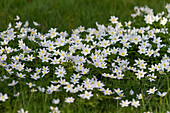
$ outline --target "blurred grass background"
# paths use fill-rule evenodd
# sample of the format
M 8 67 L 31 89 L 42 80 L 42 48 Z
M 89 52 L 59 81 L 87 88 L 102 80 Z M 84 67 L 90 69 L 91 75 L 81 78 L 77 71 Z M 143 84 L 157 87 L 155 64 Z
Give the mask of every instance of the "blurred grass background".
M 36 21 L 42 25 L 37 29 L 43 32 L 47 32 L 48 29 L 52 27 L 54 28 L 58 28 L 59 31 L 66 31 L 70 32 L 71 30 L 76 28 L 80 26 L 81 25 L 87 27 L 85 28 L 91 27 L 95 27 L 95 23 L 96 21 L 100 24 L 104 24 L 109 23 L 110 16 L 114 15 L 118 17 L 120 21 L 127 21 L 131 18 L 130 15 L 134 10 L 134 6 L 144 6 L 146 5 L 154 9 L 155 12 L 160 12 L 165 8 L 165 4 L 168 3 L 168 0 L 0 0 L 1 7 L 0 8 L 0 31 L 5 30 L 7 27 L 9 22 L 13 19 L 18 15 L 21 17 L 21 21 L 26 22 L 24 21 L 29 20 L 29 22 Z

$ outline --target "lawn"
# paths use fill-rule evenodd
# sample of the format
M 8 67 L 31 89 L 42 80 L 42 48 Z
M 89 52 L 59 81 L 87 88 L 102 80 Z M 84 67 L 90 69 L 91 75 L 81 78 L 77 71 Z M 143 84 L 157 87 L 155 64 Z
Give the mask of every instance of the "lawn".
M 55 113 L 60 110 L 63 113 L 142 113 L 146 112 L 161 113 L 169 113 L 170 109 L 170 35 L 170 17 L 167 16 L 168 12 L 165 7 L 169 0 L 1 0 L 0 15 L 0 105 L 0 113 L 21 113 L 22 108 L 29 113 Z M 165 14 L 159 14 L 158 17 L 152 15 L 152 11 L 143 13 L 139 16 L 133 18 L 130 14 L 137 14 L 134 10 L 135 5 L 142 13 L 142 7 L 147 6 L 153 10 L 154 14 L 165 12 Z M 29 27 L 24 25 L 27 20 L 29 23 Z M 129 21 L 133 24 L 124 24 Z M 16 19 L 17 14 L 21 19 Z M 36 25 L 33 21 L 34 21 L 41 25 Z M 11 22 L 11 28 L 9 24 Z
M 146 5 L 154 10 L 156 13 L 161 11 L 165 9 L 165 3 L 169 2 L 167 0 L 1 0 L 0 3 L 1 4 L 0 11 L 0 20 L 1 18 L 0 25 L 0 31 L 5 30 L 5 28 L 7 28 L 9 22 L 10 22 L 14 19 L 16 15 L 20 16 L 22 21 L 24 21 L 29 20 L 30 22 L 35 21 L 36 21 L 41 24 L 41 27 L 37 29 L 43 32 L 47 32 L 50 28 L 58 28 L 59 31 L 66 31 L 71 32 L 71 29 L 75 29 L 81 25 L 87 27 L 85 28 L 95 27 L 95 23 L 97 22 L 101 24 L 108 24 L 109 22 L 110 16 L 117 16 L 121 22 L 127 21 L 127 20 L 131 19 L 130 14 L 134 11 L 134 7 L 137 6 L 144 6 Z

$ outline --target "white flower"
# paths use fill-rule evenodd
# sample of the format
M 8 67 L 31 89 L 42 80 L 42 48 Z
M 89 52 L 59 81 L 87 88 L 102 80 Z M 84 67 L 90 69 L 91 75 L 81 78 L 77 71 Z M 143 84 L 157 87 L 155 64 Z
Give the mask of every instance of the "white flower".
M 154 22 L 154 18 L 153 15 L 149 15 L 149 13 L 146 17 L 145 15 L 145 19 L 146 23 L 152 24 Z
M 33 23 L 35 26 L 39 26 L 41 25 L 36 22 L 34 20 Z
M 20 94 L 18 91 L 15 95 L 14 93 L 14 97 L 18 97 Z
M 149 50 L 145 52 L 147 52 L 146 56 L 147 55 L 150 57 L 154 52 L 154 50 L 148 49 Z
M 139 101 L 135 101 L 135 99 L 132 99 L 131 104 L 133 106 L 137 108 L 139 105 L 140 107 Z
M 60 66 L 58 67 L 56 67 L 56 69 L 55 73 L 59 79 L 59 77 L 64 77 L 65 74 L 67 74 L 65 69 L 63 68 L 65 67 Z
M 150 74 L 146 76 L 151 78 L 147 79 L 151 82 L 156 80 L 154 79 L 158 77 L 153 75 L 155 74 L 153 72 L 152 75 Z
M 26 74 L 18 73 L 17 71 L 17 76 L 20 78 L 25 78 Z
M 112 93 L 111 89 L 110 91 L 108 87 L 105 91 L 104 89 L 104 95 L 108 95 L 112 94 Z
M 30 74 L 31 78 L 35 80 L 39 79 L 41 77 L 35 73 L 34 74 Z
M 83 88 L 83 85 L 79 85 L 79 83 L 77 87 L 78 91 L 82 91 L 81 92 L 86 89 Z
M 92 97 L 93 96 L 92 91 L 88 92 L 89 91 L 85 91 L 85 94 L 83 94 L 82 98 L 87 98 L 89 101 L 90 97 Z
M 60 113 L 62 111 L 59 111 L 58 107 L 54 107 L 50 106 L 50 109 L 53 111 L 48 113 Z
M 126 101 L 122 100 L 120 104 L 122 107 L 128 107 L 131 102 L 127 100 Z
M 28 27 L 29 23 L 27 20 L 24 25 L 24 27 Z
M 118 21 L 118 18 L 114 16 L 111 16 L 111 19 L 109 19 L 113 24 L 116 23 L 118 23 L 117 19 Z
M 130 95 L 134 95 L 134 91 L 132 90 L 130 90 Z
M 34 83 L 33 85 L 30 81 L 30 83 L 26 83 L 29 87 L 30 89 L 32 86 L 36 86 Z
M 0 101 L 4 101 L 8 99 L 8 98 L 7 94 L 4 94 L 4 96 L 1 92 L 0 95 Z
M 22 108 L 16 112 L 21 113 L 28 113 L 28 111 L 24 111 L 24 109 Z
M 117 97 L 113 97 L 113 99 L 117 100 L 122 98 L 119 96 L 115 96 Z
M 160 22 L 160 24 L 165 25 L 167 22 L 167 18 L 163 17 L 163 18 Z
M 148 111 L 146 112 L 142 112 L 145 113 L 154 113 L 149 111 Z
M 23 22 L 18 21 L 20 22 L 16 22 L 16 24 L 15 28 L 19 28 L 18 29 L 21 27 L 22 23 Z
M 140 99 L 142 99 L 142 94 L 137 94 L 137 98 Z
M 90 41 L 94 42 L 93 41 L 94 36 L 90 35 L 86 35 L 86 37 L 85 41 L 89 42 Z
M 65 98 L 65 102 L 69 103 L 69 104 L 74 102 L 75 99 L 72 97 L 67 97 L 69 98 Z
M 161 97 L 163 97 L 168 93 L 166 92 L 161 93 L 159 90 L 157 94 Z
M 170 53 L 170 48 L 168 48 L 167 52 Z
M 19 18 L 18 14 L 14 20 L 20 20 L 20 16 Z
M 14 86 L 19 82 L 17 81 L 13 80 L 11 84 L 8 84 L 8 86 Z
M 63 88 L 67 90 L 65 91 L 67 92 L 72 90 L 74 86 L 73 84 L 68 84 Z
M 53 99 L 52 103 L 55 104 L 59 104 L 60 100 L 59 98 L 57 99 Z
M 124 47 L 121 49 L 119 49 L 119 54 L 120 56 L 124 56 L 129 55 L 127 53 L 127 49 L 124 48 Z
M 134 74 L 137 75 L 137 78 L 140 79 L 143 77 L 145 77 L 143 76 L 147 73 L 143 71 L 143 68 L 140 72 L 140 70 L 137 70 L 137 73 Z
M 91 49 L 91 47 L 90 49 L 88 44 L 87 46 L 83 46 L 82 49 L 84 51 L 80 52 L 85 55 L 85 56 L 90 53 Z
M 155 91 L 157 91 L 157 89 L 155 89 L 155 86 L 152 90 L 151 87 L 148 91 L 147 89 L 148 94 L 154 94 Z
M 121 94 L 123 91 L 122 89 L 121 91 L 119 87 L 118 89 L 114 89 L 114 90 L 117 94 Z
M 129 22 L 125 22 L 125 26 L 129 27 L 129 29 L 132 22 L 130 20 Z
M 44 92 L 45 92 L 45 88 L 43 86 L 42 89 L 39 85 L 39 87 L 37 87 L 39 91 Z
M 34 58 L 32 54 L 27 56 L 27 61 L 31 61 L 32 62 L 35 57 Z

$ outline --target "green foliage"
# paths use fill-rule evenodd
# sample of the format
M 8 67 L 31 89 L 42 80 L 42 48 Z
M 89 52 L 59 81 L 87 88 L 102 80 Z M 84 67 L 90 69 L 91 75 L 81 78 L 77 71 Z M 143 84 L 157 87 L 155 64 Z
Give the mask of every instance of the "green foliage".
M 121 100 L 116 100 L 112 98 L 117 96 L 116 94 L 108 96 L 102 94 L 103 93 L 96 89 L 93 90 L 93 97 L 89 100 L 77 97 L 78 94 L 68 93 L 63 89 L 61 87 L 61 91 L 55 92 L 51 95 L 40 92 L 31 92 L 26 83 L 31 82 L 37 86 L 45 87 L 50 85 L 50 81 L 56 80 L 55 67 L 60 66 L 57 64 L 53 65 L 47 62 L 42 62 L 42 59 L 37 58 L 38 54 L 37 51 L 43 48 L 34 42 L 25 37 L 24 41 L 33 51 L 32 53 L 35 58 L 32 62 L 26 61 L 22 61 L 26 67 L 34 69 L 38 67 L 49 66 L 50 72 L 38 81 L 29 78 L 29 74 L 25 72 L 27 79 L 21 79 L 16 76 L 17 71 L 14 70 L 14 74 L 9 75 L 1 65 L 0 70 L 1 75 L 11 76 L 11 77 L 0 84 L 0 89 L 3 94 L 7 92 L 10 97 L 6 102 L 0 102 L 0 112 L 5 113 L 16 113 L 19 109 L 23 108 L 31 113 L 45 113 L 49 112 L 51 106 L 57 106 L 51 103 L 53 99 L 60 98 L 60 102 L 58 106 L 60 111 L 66 113 L 115 113 L 123 113 L 142 112 L 149 111 L 157 113 L 164 112 L 170 110 L 170 89 L 169 84 L 170 73 L 162 75 L 158 72 L 154 73 L 158 77 L 156 82 L 148 82 L 148 78 L 146 77 L 140 81 L 136 77 L 133 71 L 129 70 L 125 72 L 124 80 L 110 79 L 111 78 L 102 77 L 102 73 L 111 73 L 112 64 L 119 55 L 117 54 L 110 54 L 107 58 L 107 69 L 98 68 L 88 62 L 84 64 L 84 68 L 89 68 L 89 72 L 82 77 L 79 82 L 84 81 L 87 77 L 91 78 L 95 77 L 100 80 L 110 89 L 117 88 L 123 89 L 127 99 L 132 101 L 132 96 L 128 93 L 132 88 L 135 92 L 135 95 L 140 93 L 144 95 L 144 97 L 141 102 L 141 106 L 137 108 L 132 107 L 122 108 L 120 105 Z M 81 25 L 87 27 L 94 27 L 96 21 L 97 21 L 106 25 L 111 15 L 117 15 L 122 22 L 131 19 L 130 15 L 132 12 L 134 6 L 139 5 L 137 6 L 147 5 L 158 12 L 163 9 L 166 1 L 156 0 L 145 0 L 147 1 L 140 0 L 136 1 L 132 0 L 115 0 L 114 2 L 111 0 L 63 0 L 33 0 L 29 2 L 18 0 L 12 0 L 9 2 L 5 0 L 1 0 L 0 4 L 4 4 L 0 8 L 1 13 L 0 18 L 3 18 L 0 24 L 0 31 L 4 30 L 10 21 L 14 26 L 15 22 L 14 19 L 16 15 L 19 15 L 23 21 L 29 20 L 31 22 L 36 21 L 42 25 L 36 28 L 42 32 L 47 32 L 48 28 L 58 27 L 59 31 L 66 30 L 70 33 L 71 29 L 75 29 Z M 164 43 L 168 46 L 161 48 L 160 57 L 155 58 L 139 54 L 137 45 L 131 43 L 132 47 L 128 49 L 128 55 L 131 57 L 119 57 L 122 59 L 130 61 L 130 66 L 133 66 L 134 60 L 138 58 L 146 60 L 148 69 L 153 64 L 158 64 L 170 45 L 170 39 L 169 41 L 170 34 L 166 35 L 161 33 L 156 35 L 161 38 L 163 43 Z M 65 77 L 66 81 L 70 81 L 70 78 L 75 72 L 74 64 L 71 59 L 67 62 L 63 62 L 61 65 L 66 69 L 67 74 Z M 160 92 L 167 91 L 168 94 L 162 98 L 157 96 L 157 94 L 149 95 L 145 92 L 150 88 L 156 86 Z M 137 27 L 146 26 L 146 23 L 139 17 L 136 22 L 131 25 Z M 22 49 L 20 51 L 8 53 L 7 64 L 11 63 L 10 57 L 23 53 Z M 17 43 L 20 38 L 15 38 L 15 40 L 10 41 L 8 45 L 13 48 L 19 48 Z M 17 85 L 12 88 L 7 86 L 12 79 L 20 81 Z M 65 98 L 70 96 L 77 100 L 73 103 L 69 104 L 64 102 Z M 57 48 L 57 50 L 69 51 L 69 44 Z M 115 47 L 122 47 L 123 44 L 117 43 L 109 46 L 110 48 Z M 150 28 L 162 28 L 161 24 L 153 24 Z M 91 50 L 91 53 L 95 53 L 95 49 L 103 50 L 103 47 L 96 47 Z M 75 55 L 83 56 L 80 50 L 76 50 Z M 156 49 L 156 45 L 152 42 L 153 40 L 148 40 L 152 45 L 153 49 Z M 14 97 L 13 94 L 15 94 L 20 91 L 20 97 Z M 80 37 L 85 40 L 85 33 Z M 169 29 L 170 22 L 165 26 Z M 91 60 L 90 56 L 87 55 L 87 60 Z M 24 53 L 26 56 L 30 53 Z M 88 44 L 93 45 L 90 41 Z M 105 37 L 106 40 L 109 37 Z M 34 74 L 32 71 L 30 74 Z
M 151 8 L 157 13 L 164 9 L 165 3 L 169 2 L 167 1 L 169 0 L 113 0 L 60 0 L 1 0 L 0 3 L 1 4 L 0 11 L 0 20 L 1 18 L 0 25 L 0 31 L 5 30 L 5 28 L 7 28 L 9 22 L 13 22 L 14 24 L 14 19 L 16 15 L 20 16 L 22 21 L 30 20 L 29 21 L 32 27 L 33 26 L 32 21 L 36 21 L 42 25 L 38 27 L 38 31 L 45 32 L 51 28 L 55 28 L 56 27 L 61 31 L 68 31 L 70 34 L 71 30 L 71 29 L 75 29 L 81 25 L 86 27 L 87 28 L 91 27 L 95 27 L 95 23 L 96 21 L 103 24 L 108 24 L 108 20 L 112 14 L 113 15 L 118 16 L 120 21 L 126 21 L 131 19 L 130 15 L 133 11 L 134 6 L 144 6 L 146 5 Z M 144 23 L 142 23 L 139 19 L 138 27 L 139 26 Z

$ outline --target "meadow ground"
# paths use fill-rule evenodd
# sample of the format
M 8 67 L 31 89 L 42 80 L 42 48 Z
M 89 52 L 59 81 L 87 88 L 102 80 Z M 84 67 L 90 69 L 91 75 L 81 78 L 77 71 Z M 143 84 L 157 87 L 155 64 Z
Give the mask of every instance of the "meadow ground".
M 47 0 L 1 0 L 0 3 L 1 4 L 0 11 L 0 20 L 1 18 L 0 25 L 0 31 L 5 30 L 5 28 L 7 28 L 9 22 L 10 22 L 14 19 L 16 15 L 20 16 L 22 21 L 24 21 L 29 20 L 30 22 L 35 21 L 36 21 L 42 25 L 39 29 L 41 31 L 46 32 L 51 28 L 58 28 L 59 31 L 66 31 L 71 32 L 71 29 L 75 29 L 81 25 L 86 27 L 87 28 L 91 27 L 95 27 L 96 23 L 97 22 L 101 24 L 108 24 L 109 22 L 110 16 L 117 16 L 121 22 L 126 21 L 131 19 L 131 18 L 130 14 L 134 11 L 134 7 L 137 6 L 144 6 L 146 5 L 151 8 L 157 13 L 165 9 L 165 4 L 169 1 L 167 0 Z
M 30 26 L 34 27 L 34 25 L 30 22 L 34 21 L 38 22 L 41 25 L 36 27 L 40 33 L 45 33 L 51 28 L 57 28 L 57 31 L 66 31 L 71 34 L 73 28 L 74 29 L 78 28 L 80 25 L 86 28 L 96 28 L 96 22 L 107 25 L 111 23 L 109 20 L 112 15 L 118 17 L 120 22 L 132 20 L 130 14 L 134 13 L 134 6 L 143 6 L 147 5 L 149 8 L 153 9 L 156 14 L 164 10 L 165 10 L 165 6 L 168 0 L 0 0 L 1 7 L 0 8 L 0 32 L 5 30 L 8 26 L 9 22 L 15 22 L 16 15 L 19 15 L 22 21 L 24 22 L 28 20 L 30 23 Z M 12 95 L 17 93 L 19 91 L 21 96 L 17 97 L 10 97 L 7 101 L 3 102 L 0 101 L 0 113 L 15 113 L 22 108 L 29 111 L 29 113 L 48 113 L 50 110 L 50 106 L 57 106 L 61 112 L 68 113 L 132 113 L 136 113 L 149 111 L 157 113 L 163 113 L 170 110 L 170 93 L 163 98 L 149 95 L 140 101 L 141 106 L 137 108 L 130 106 L 126 108 L 122 108 L 120 104 L 121 100 L 116 100 L 111 96 L 106 96 L 102 95 L 97 89 L 94 89 L 95 94 L 101 94 L 89 100 L 77 97 L 77 94 L 66 93 L 65 91 L 55 92 L 51 95 L 40 92 L 30 92 L 30 88 L 22 86 L 31 79 L 27 80 L 23 79 L 25 80 L 20 81 L 20 84 L 12 88 L 7 86 L 8 82 L 0 82 L 0 93 L 3 92 L 3 94 L 8 91 L 8 95 Z M 116 88 L 127 88 L 123 89 L 125 94 L 128 94 L 132 87 L 135 90 L 141 89 L 141 92 L 135 92 L 135 94 L 146 92 L 150 86 L 152 87 L 156 86 L 160 91 L 166 91 L 170 92 L 169 87 L 170 84 L 169 79 L 170 78 L 169 73 L 163 77 L 159 77 L 159 80 L 155 83 L 148 84 L 148 82 L 140 82 L 133 78 L 130 81 L 128 77 L 126 81 L 117 80 L 113 81 L 106 78 L 103 79 L 103 82 L 107 84 L 109 88 L 113 86 Z M 52 78 L 38 81 L 34 81 L 32 82 L 38 86 L 50 86 L 50 81 L 54 79 L 54 73 Z M 69 77 L 73 74 L 72 65 L 69 61 L 69 63 L 65 65 Z M 71 97 L 71 96 L 75 98 L 76 102 L 69 104 L 64 102 L 66 97 Z M 98 75 L 102 73 L 96 67 L 96 71 L 90 71 L 87 77 L 91 77 L 91 75 Z M 57 98 L 61 99 L 59 105 L 52 104 L 52 100 Z M 0 66 L 0 71 L 4 76 L 5 72 Z M 143 22 L 138 21 L 137 25 L 142 26 Z M 93 65 L 89 65 L 89 68 L 93 69 L 94 67 Z M 149 61 L 158 62 L 153 59 L 149 59 Z M 50 69 L 56 69 L 53 65 Z M 130 76 L 131 72 L 125 73 Z M 51 66 L 51 65 L 43 63 L 47 66 Z M 33 68 L 40 65 L 36 64 Z M 132 99 L 129 93 L 129 99 Z M 29 62 L 28 65 L 32 65 Z M 102 72 L 107 72 L 107 70 Z M 168 44 L 167 42 L 164 43 Z

